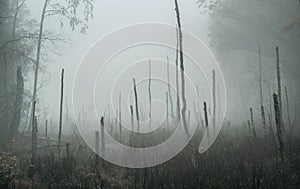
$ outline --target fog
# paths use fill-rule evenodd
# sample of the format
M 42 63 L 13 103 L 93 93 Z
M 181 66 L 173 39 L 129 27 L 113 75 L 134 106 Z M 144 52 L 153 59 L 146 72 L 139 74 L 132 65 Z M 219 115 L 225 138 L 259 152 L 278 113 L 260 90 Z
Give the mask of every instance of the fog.
M 85 34 L 75 31 L 71 31 L 68 27 L 60 28 L 59 17 L 54 17 L 47 20 L 46 28 L 52 31 L 61 32 L 65 35 L 69 36 L 71 40 L 71 45 L 62 47 L 59 51 L 60 55 L 54 55 L 51 62 L 47 62 L 41 63 L 47 66 L 47 73 L 51 80 L 49 84 L 40 91 L 40 96 L 46 107 L 49 106 L 49 119 L 58 120 L 59 108 L 60 75 L 61 69 L 65 68 L 65 97 L 68 103 L 69 111 L 72 111 L 72 88 L 76 70 L 87 51 L 95 44 L 95 42 L 114 31 L 126 26 L 141 23 L 160 23 L 174 25 L 176 24 L 175 15 L 172 1 L 144 1 L 132 0 L 128 1 L 115 0 L 111 1 L 95 1 L 94 18 L 90 21 L 88 30 Z M 182 21 L 184 29 L 192 33 L 205 43 L 208 44 L 208 40 L 207 35 L 208 31 L 207 22 L 207 16 L 201 15 L 196 5 L 192 2 L 182 2 Z M 39 19 L 41 12 L 42 2 L 30 0 L 27 3 L 31 13 L 36 19 Z M 161 57 L 166 59 L 167 53 L 161 53 L 159 55 L 153 51 L 154 53 L 149 52 L 154 56 L 147 55 L 150 58 L 157 58 Z M 127 58 L 129 62 L 139 61 L 138 57 L 134 57 L 131 54 L 131 58 Z M 169 55 L 171 59 L 175 60 L 175 53 Z M 174 30 L 174 38 L 177 36 Z M 140 52 L 147 52 L 144 50 L 140 50 Z M 104 104 L 105 109 L 108 104 Z

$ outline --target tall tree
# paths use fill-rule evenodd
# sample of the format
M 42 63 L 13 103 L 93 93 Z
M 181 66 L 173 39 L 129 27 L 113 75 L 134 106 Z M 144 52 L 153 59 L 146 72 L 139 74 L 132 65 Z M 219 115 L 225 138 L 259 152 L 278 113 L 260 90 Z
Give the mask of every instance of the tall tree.
M 187 135 L 189 138 L 189 133 L 187 125 L 186 115 L 186 111 L 187 105 L 185 95 L 185 78 L 184 74 L 185 74 L 184 68 L 184 64 L 183 45 L 183 36 L 181 23 L 180 16 L 180 12 L 178 2 L 179 1 L 175 0 L 175 7 L 176 17 L 178 28 L 178 32 L 179 48 L 180 60 L 181 78 L 181 89 L 182 105 L 181 114 L 184 128 Z
M 262 125 L 263 130 L 265 138 L 267 137 L 267 136 L 266 119 L 265 114 L 263 98 L 263 94 L 262 77 L 262 68 L 261 51 L 261 47 L 259 44 L 259 51 L 258 49 L 259 57 L 259 79 L 260 95 L 260 107 L 261 111 Z

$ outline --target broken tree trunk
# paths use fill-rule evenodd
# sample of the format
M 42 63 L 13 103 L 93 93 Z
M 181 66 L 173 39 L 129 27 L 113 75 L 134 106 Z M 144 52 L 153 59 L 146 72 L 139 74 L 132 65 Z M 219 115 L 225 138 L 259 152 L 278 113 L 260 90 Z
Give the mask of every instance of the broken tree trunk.
M 257 136 L 254 123 L 253 110 L 254 109 L 250 108 L 250 114 L 251 128 L 253 132 L 253 134 L 255 138 L 256 140 L 257 138 Z
M 262 78 L 262 69 L 261 52 L 261 48 L 259 44 L 259 79 L 260 83 L 259 81 L 260 91 L 260 104 L 261 112 L 262 126 L 265 138 L 265 139 L 267 138 L 267 134 L 266 121 L 265 112 L 263 102 L 263 95 Z
M 278 97 L 274 92 L 273 97 L 274 105 L 275 119 L 277 131 L 277 135 L 279 147 L 280 156 L 282 163 L 284 159 L 284 141 L 282 128 L 280 122 L 280 109 L 279 104 Z
M 177 0 L 175 0 L 175 9 L 177 22 L 179 33 L 178 31 L 179 48 L 180 60 L 181 78 L 181 88 L 182 102 L 182 106 L 181 113 L 183 124 L 187 136 L 189 139 L 189 133 L 187 125 L 186 114 L 186 107 L 187 109 L 185 94 L 185 81 L 184 70 L 184 66 L 183 47 L 183 37 L 181 25 L 180 16 L 180 12 Z
M 104 123 L 104 117 L 102 116 L 100 121 L 101 127 L 101 150 L 103 155 L 105 155 L 105 138 L 104 131 L 105 133 L 104 128 L 105 130 L 104 126 L 105 128 Z
M 279 114 L 280 112 L 279 117 L 279 122 L 281 126 L 283 133 L 284 131 L 284 126 L 282 116 L 282 104 L 281 87 L 281 79 L 280 66 L 279 49 L 278 47 L 275 48 L 276 52 L 276 71 L 277 75 L 278 95 L 277 94 L 278 98 L 278 101 L 279 111 L 280 109 Z
M 61 142 L 62 125 L 62 119 L 63 103 L 63 96 L 64 80 L 64 69 L 62 69 L 61 76 L 61 92 L 60 99 L 61 97 L 60 102 L 60 112 L 59 117 L 60 115 L 59 120 L 59 129 L 58 140 L 59 146 Z
M 169 125 L 169 106 L 168 103 L 169 105 L 168 98 L 168 92 L 166 92 L 166 124 L 168 129 Z
M 151 128 L 151 120 L 152 114 L 151 116 L 152 107 L 151 100 L 152 102 L 151 95 L 151 59 L 149 59 L 149 79 L 148 88 L 149 102 L 149 125 Z
M 136 114 L 137 124 L 137 130 L 139 133 L 140 129 L 139 117 L 138 102 L 138 96 L 137 92 L 136 83 L 135 79 L 133 78 L 134 91 L 135 97 Z
M 134 120 L 133 117 L 134 119 L 133 107 L 131 104 L 130 106 L 131 120 L 131 128 L 133 132 L 134 130 Z
M 20 124 L 21 114 L 22 104 L 23 100 L 24 86 L 24 80 L 22 74 L 21 68 L 20 65 L 17 69 L 17 80 L 16 93 L 16 97 L 14 105 L 14 110 L 12 122 L 10 128 L 10 139 L 12 139 L 12 140 L 16 138 Z
M 175 81 L 176 83 L 176 122 L 179 122 L 180 120 L 180 103 L 179 92 L 180 94 L 179 90 L 179 86 L 178 71 L 179 55 L 179 35 L 178 28 L 176 28 L 176 37 L 177 41 L 176 48 L 176 77 L 175 75 L 176 79 Z
M 170 109 L 172 121 L 174 121 L 173 112 L 174 112 L 173 107 L 173 102 L 172 97 L 170 82 L 170 76 L 169 65 L 170 65 L 169 61 L 169 57 L 167 55 L 167 74 L 168 90 L 169 99 Z
M 213 118 L 213 134 L 215 134 L 216 120 L 216 83 L 215 74 L 215 70 L 212 70 L 212 80 L 213 88 L 212 92 L 213 100 L 213 116 L 212 114 Z
M 31 160 L 31 164 L 35 165 L 36 155 L 36 129 L 37 127 L 36 126 L 37 122 L 36 124 L 36 119 L 35 112 L 36 102 L 34 102 L 33 105 L 33 114 L 34 112 L 33 116 L 32 121 L 33 119 L 32 124 L 32 138 L 31 151 L 32 155 Z

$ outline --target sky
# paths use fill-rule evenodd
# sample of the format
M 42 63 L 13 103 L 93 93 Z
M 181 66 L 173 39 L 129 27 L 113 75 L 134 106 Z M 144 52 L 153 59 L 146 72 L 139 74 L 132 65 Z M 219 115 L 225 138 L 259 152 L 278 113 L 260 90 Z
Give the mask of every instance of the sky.
M 59 110 L 60 92 L 60 72 L 63 67 L 65 70 L 65 99 L 67 99 L 69 109 L 72 109 L 72 89 L 75 73 L 77 68 L 87 51 L 95 42 L 117 29 L 134 24 L 148 22 L 162 23 L 175 25 L 176 21 L 175 17 L 174 4 L 173 0 L 164 1 L 154 0 L 108 0 L 110 1 L 96 0 L 94 6 L 94 18 L 89 23 L 89 28 L 86 34 L 81 34 L 78 30 L 72 32 L 69 28 L 65 27 L 61 29 L 60 26 L 59 19 L 54 17 L 46 20 L 46 29 L 57 32 L 62 32 L 68 36 L 70 36 L 72 45 L 68 45 L 62 48 L 59 56 L 53 55 L 53 62 L 42 62 L 42 64 L 46 64 L 47 70 L 51 75 L 51 83 L 49 84 L 41 91 L 40 96 L 43 100 L 44 104 L 49 107 L 50 118 L 57 119 Z M 194 1 L 180 1 L 179 4 L 181 13 L 182 27 L 196 36 L 205 43 L 209 42 L 207 37 L 208 29 L 207 27 L 208 17 L 201 14 L 197 6 Z M 28 0 L 27 5 L 30 10 L 31 15 L 38 20 L 41 13 L 42 1 Z

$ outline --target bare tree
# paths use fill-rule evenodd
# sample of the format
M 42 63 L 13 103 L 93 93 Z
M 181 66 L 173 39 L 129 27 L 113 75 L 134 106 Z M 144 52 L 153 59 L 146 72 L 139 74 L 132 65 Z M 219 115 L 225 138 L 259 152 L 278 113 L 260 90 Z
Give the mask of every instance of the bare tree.
M 168 92 L 170 103 L 170 107 L 171 117 L 174 122 L 173 111 L 174 113 L 173 108 L 173 104 L 171 89 L 170 82 L 170 78 L 169 63 L 170 65 L 169 61 L 169 57 L 167 55 L 167 76 L 168 88 Z
M 24 80 L 22 74 L 21 67 L 18 67 L 17 72 L 17 80 L 16 93 L 16 97 L 14 105 L 13 117 L 12 122 L 10 128 L 10 138 L 13 139 L 16 137 L 20 124 L 21 112 L 23 99 L 24 87 Z
M 130 106 L 131 120 L 131 125 L 132 129 L 131 127 L 132 131 L 134 131 L 134 124 L 133 117 L 134 119 L 133 107 L 131 104 Z
M 138 96 L 137 92 L 136 83 L 135 79 L 133 78 L 134 91 L 135 99 L 136 114 L 137 124 L 137 130 L 139 133 L 140 129 L 139 117 L 138 102 Z
M 275 119 L 277 131 L 277 136 L 279 147 L 280 156 L 282 163 L 284 159 L 284 142 L 283 133 L 281 125 L 280 116 L 280 110 L 278 98 L 277 94 L 274 93 L 273 95 L 274 107 Z
M 187 107 L 185 95 L 185 83 L 184 70 L 184 66 L 183 47 L 183 37 L 180 18 L 180 13 L 179 9 L 178 2 L 179 1 L 175 0 L 175 9 L 177 22 L 179 33 L 178 32 L 179 44 L 180 63 L 181 75 L 181 87 L 182 103 L 182 107 L 181 112 L 183 123 L 184 128 L 187 135 L 189 138 L 189 133 L 187 125 L 186 114 L 186 109 Z
M 179 88 L 178 70 L 179 64 L 178 66 L 179 62 L 179 37 L 178 37 L 179 35 L 178 28 L 176 28 L 176 40 L 177 38 L 176 43 L 177 43 L 176 46 L 176 74 L 175 72 L 176 81 L 175 79 L 176 85 L 176 120 L 177 122 L 180 121 L 180 107 Z
M 262 69 L 261 52 L 261 47 L 259 44 L 259 79 L 260 95 L 260 105 L 261 111 L 262 125 L 264 133 L 265 138 L 267 137 L 267 133 L 266 122 L 265 112 L 263 102 L 263 95 L 262 78 Z
M 62 126 L 62 120 L 63 104 L 63 93 L 64 89 L 63 91 L 64 87 L 64 69 L 62 69 L 61 74 L 61 87 L 60 102 L 60 112 L 59 117 L 60 115 L 59 120 L 59 128 L 58 141 L 59 146 L 61 142 Z
M 102 115 L 100 122 L 101 126 L 100 130 L 101 128 L 101 149 L 103 154 L 105 154 L 105 149 L 106 151 L 105 146 L 105 135 L 104 134 L 105 130 L 104 132 L 105 127 L 104 122 L 104 118 Z
M 253 134 L 255 138 L 256 140 L 257 138 L 257 136 L 255 128 L 254 119 L 253 114 L 253 110 L 254 109 L 250 108 L 250 117 L 251 127 Z
M 281 88 L 281 82 L 280 65 L 279 48 L 277 47 L 275 48 L 276 54 L 276 69 L 277 77 L 278 93 L 278 101 L 279 111 L 279 115 L 280 117 L 278 118 L 280 123 L 280 128 L 281 126 L 284 133 L 284 126 L 282 116 L 282 105 Z
M 212 92 L 213 100 L 213 116 L 212 114 L 213 118 L 213 131 L 215 135 L 216 120 L 216 83 L 215 74 L 215 70 L 212 70 L 212 80 L 213 88 Z
M 152 102 L 151 95 L 151 59 L 149 59 L 149 77 L 148 81 L 149 79 L 148 83 L 149 81 L 148 85 L 148 89 L 149 101 L 149 125 L 151 128 L 151 119 L 152 115 L 151 114 L 152 108 L 152 104 L 151 100 Z
M 168 92 L 166 92 L 166 123 L 168 128 L 169 126 L 169 104 L 168 100 L 169 96 L 168 98 Z
M 204 112 L 205 123 L 205 127 L 208 133 L 208 137 L 209 135 L 208 121 L 207 107 L 207 103 L 206 102 L 202 103 L 204 104 L 204 110 L 203 108 Z

